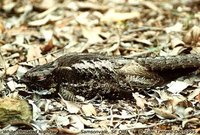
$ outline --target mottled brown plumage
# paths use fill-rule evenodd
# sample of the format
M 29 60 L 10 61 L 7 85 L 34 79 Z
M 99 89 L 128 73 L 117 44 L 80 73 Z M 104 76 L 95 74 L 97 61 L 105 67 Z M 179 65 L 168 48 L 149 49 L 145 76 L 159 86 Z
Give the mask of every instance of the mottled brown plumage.
M 74 54 L 65 55 L 50 63 L 45 64 L 40 66 L 36 66 L 26 73 L 21 79 L 22 82 L 26 84 L 29 88 L 37 90 L 46 89 L 50 89 L 55 88 L 65 99 L 70 100 L 75 99 L 74 95 L 80 95 L 85 97 L 89 99 L 94 97 L 98 94 L 105 98 L 112 99 L 125 99 L 132 98 L 132 92 L 160 85 L 168 79 L 174 78 L 181 75 L 175 73 L 175 77 L 170 74 L 178 69 L 191 71 L 200 66 L 200 56 L 198 55 L 173 56 L 163 57 L 158 57 L 136 58 L 128 59 L 120 57 L 108 57 L 100 55 L 94 54 L 78 54 L 76 53 Z

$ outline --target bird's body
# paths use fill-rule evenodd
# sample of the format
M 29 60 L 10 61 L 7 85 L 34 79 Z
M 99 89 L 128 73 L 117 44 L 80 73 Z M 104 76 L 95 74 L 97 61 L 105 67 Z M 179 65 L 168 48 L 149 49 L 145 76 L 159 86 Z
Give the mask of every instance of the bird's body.
M 68 99 L 74 95 L 80 95 L 85 97 L 89 99 L 92 98 L 98 94 L 106 98 L 113 99 L 118 99 L 131 98 L 134 90 L 144 89 L 156 86 L 163 83 L 166 76 L 160 75 L 160 71 L 183 68 L 194 68 L 200 66 L 200 61 L 192 65 L 192 61 L 194 63 L 194 60 L 199 60 L 200 56 L 196 57 L 196 55 L 192 56 L 184 57 L 187 63 L 188 64 L 181 64 L 180 57 L 172 57 L 164 58 L 160 57 L 152 58 L 138 58 L 128 59 L 120 57 L 108 57 L 100 55 L 94 54 L 68 54 L 70 55 L 65 55 L 50 63 L 35 67 L 29 71 L 23 76 L 21 80 L 29 87 L 36 90 L 45 89 L 50 89 L 54 88 L 66 99 Z M 177 66 L 173 65 L 169 66 L 169 64 L 173 64 L 177 62 Z

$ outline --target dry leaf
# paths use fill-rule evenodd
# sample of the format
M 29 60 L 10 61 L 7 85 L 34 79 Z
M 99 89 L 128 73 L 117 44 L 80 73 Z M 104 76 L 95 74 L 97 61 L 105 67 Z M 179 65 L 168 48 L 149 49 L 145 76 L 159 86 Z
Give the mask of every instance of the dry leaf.
M 45 18 L 38 20 L 37 20 L 27 23 L 31 26 L 39 26 L 44 25 L 50 21 L 57 21 L 63 18 L 60 16 L 47 15 Z
M 32 115 L 33 117 L 33 121 L 36 121 L 41 115 L 41 109 L 35 104 L 33 100 L 28 100 L 29 104 L 32 105 L 32 110 L 33 114 Z
M 5 61 L 1 53 L 0 54 L 0 79 L 4 78 L 5 74 L 6 74 L 6 68 Z M 1 51 L 1 50 L 0 49 L 0 51 Z
M 160 115 L 161 118 L 172 119 L 177 118 L 177 116 L 173 114 L 172 113 L 172 112 L 167 109 L 153 108 L 153 109 L 156 113 L 159 118 Z
M 90 44 L 94 44 L 99 42 L 103 42 L 103 40 L 104 39 L 100 38 L 99 34 L 100 36 L 101 28 L 100 27 L 90 28 L 82 27 L 83 36 L 87 38 L 89 40 L 87 42 Z
M 145 97 L 140 97 L 142 96 L 138 93 L 132 93 L 132 94 L 136 101 L 137 106 L 138 106 L 142 109 L 146 108 L 145 107 L 145 104 L 148 102 L 143 98 Z
M 87 120 L 84 118 L 80 116 L 79 117 L 80 121 L 85 125 L 88 127 L 92 127 L 97 128 L 98 126 L 98 124 L 93 123 L 89 120 Z
M 189 119 L 186 119 L 182 121 L 182 126 L 183 128 L 187 125 L 185 124 L 192 123 L 198 123 L 199 121 L 199 119 L 197 118 L 193 118 Z
M 151 46 L 152 45 L 154 44 L 152 43 L 150 43 L 152 42 L 146 39 L 132 38 L 133 40 L 139 43 L 140 43 Z
M 154 2 L 148 1 L 141 1 L 142 5 L 143 4 L 149 8 L 160 13 L 162 11 L 157 7 L 159 6 L 156 6 Z
M 79 132 L 84 129 L 84 125 L 79 118 L 79 116 L 77 115 L 71 115 L 70 117 L 69 115 L 70 125 L 72 125 L 70 128 L 70 130 L 75 132 Z
M 189 94 L 188 99 L 189 101 L 194 99 L 196 96 L 200 94 L 200 88 L 198 88 L 194 90 Z
M 186 108 L 182 106 L 178 106 L 178 105 L 174 107 L 174 111 L 176 111 L 174 113 L 178 115 L 180 118 L 184 118 L 192 114 L 193 112 L 194 114 L 194 109 L 192 107 L 188 107 Z
M 173 49 L 170 53 L 167 54 L 170 55 L 178 55 L 185 51 L 186 50 L 188 49 L 183 46 L 178 46 L 174 48 Z
M 7 83 L 8 88 L 12 91 L 14 91 L 16 88 L 17 83 L 15 81 L 11 80 L 8 82 Z
M 180 45 L 185 45 L 185 44 L 181 39 L 177 38 L 173 38 L 171 41 L 172 47 L 174 48 Z
M 13 65 L 15 66 L 8 67 L 6 71 L 6 74 L 9 75 L 13 75 L 18 69 L 19 65 Z
M 125 13 L 116 12 L 116 11 L 112 9 L 108 11 L 108 13 L 107 11 L 103 17 L 102 15 L 101 21 L 104 22 L 108 23 L 120 21 L 124 21 L 126 20 L 138 18 L 140 17 L 140 13 L 136 11 L 129 12 Z
M 55 122 L 58 127 L 61 126 L 66 126 L 70 124 L 69 121 L 68 117 L 66 116 L 58 116 L 55 118 Z
M 168 27 L 165 28 L 165 30 L 167 33 L 174 32 L 182 32 L 183 24 L 179 22 L 178 21 L 175 25 Z
M 67 109 L 70 113 L 78 113 L 80 110 L 79 106 L 73 102 L 64 100 L 62 98 L 62 102 L 66 105 Z
M 200 103 L 200 93 L 194 98 L 196 98 L 199 103 Z
M 107 120 L 103 120 L 99 122 L 99 125 L 101 128 L 102 129 L 108 130 L 109 129 L 108 126 L 110 123 L 111 122 Z
M 5 30 L 5 28 L 3 23 L 0 19 L 0 34 L 2 34 Z
M 86 104 L 88 105 L 83 105 L 82 108 L 82 110 L 86 116 L 90 116 L 95 115 L 96 117 L 96 113 L 97 114 L 95 109 L 93 105 L 91 104 Z
M 102 11 L 103 11 L 107 10 L 107 6 L 100 5 L 90 2 L 84 1 L 86 2 L 77 2 L 77 7 L 78 5 L 79 10 L 92 10 L 99 11 L 97 10 Z
M 167 85 L 169 88 L 167 90 L 175 94 L 175 93 L 179 93 L 186 89 L 189 85 L 190 86 L 191 85 L 187 83 L 182 81 L 172 81 L 171 83 Z
M 190 29 L 188 33 L 186 33 L 186 34 L 183 40 L 184 40 L 185 43 L 193 45 L 197 45 L 200 41 L 200 27 L 198 26 L 193 26 L 191 30 Z
M 133 127 L 135 128 L 139 128 L 137 129 L 141 128 L 141 129 L 148 126 L 148 125 L 143 123 L 137 122 L 138 123 L 134 123 Z
M 54 45 L 52 39 L 48 41 L 47 45 L 41 47 L 41 49 L 43 53 L 46 53 L 52 50 L 50 49 L 53 49 Z
M 44 9 L 48 9 L 54 7 L 56 5 L 56 1 L 52 0 L 43 0 L 41 4 L 40 3 L 40 7 Z M 47 3 L 48 3 L 48 4 L 47 5 Z
M 27 61 L 30 61 L 40 57 L 42 57 L 41 52 L 41 50 L 39 46 L 33 46 L 29 47 L 27 55 Z

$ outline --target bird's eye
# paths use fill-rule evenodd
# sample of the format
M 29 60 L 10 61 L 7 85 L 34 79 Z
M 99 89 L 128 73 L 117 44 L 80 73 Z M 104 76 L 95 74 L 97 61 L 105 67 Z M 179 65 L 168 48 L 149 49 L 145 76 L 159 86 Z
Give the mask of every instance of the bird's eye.
M 37 79 L 37 81 L 42 81 L 46 79 L 46 77 L 42 76 L 38 76 Z

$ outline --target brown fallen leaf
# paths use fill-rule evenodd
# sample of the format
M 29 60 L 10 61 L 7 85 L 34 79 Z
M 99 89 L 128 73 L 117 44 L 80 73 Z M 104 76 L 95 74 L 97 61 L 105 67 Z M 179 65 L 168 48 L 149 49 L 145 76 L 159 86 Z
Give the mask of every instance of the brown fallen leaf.
M 196 97 L 197 100 L 200 104 L 200 92 Z
M 6 70 L 6 74 L 9 75 L 13 75 L 18 69 L 19 65 L 13 65 L 15 66 L 8 67 Z
M 172 111 L 171 113 L 170 111 L 166 109 L 154 108 L 153 109 L 156 113 L 158 117 L 161 116 L 163 118 L 172 119 L 177 118 L 177 116 L 173 114 L 172 115 Z
M 2 34 L 5 30 L 5 28 L 3 23 L 0 19 L 0 34 Z
M 53 50 L 54 46 L 52 39 L 50 39 L 46 45 L 41 47 L 42 53 L 46 53 L 50 51 L 51 51 L 52 48 Z
M 200 27 L 198 26 L 193 26 L 186 34 L 184 38 L 183 37 L 184 42 L 193 46 L 196 46 L 200 44 Z
M 198 102 L 198 95 L 199 97 L 199 103 L 200 101 L 200 89 L 198 88 L 194 90 L 188 95 L 187 99 L 190 101 L 196 99 Z

